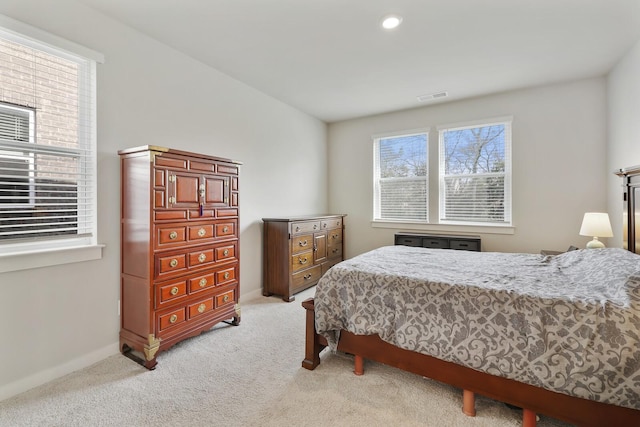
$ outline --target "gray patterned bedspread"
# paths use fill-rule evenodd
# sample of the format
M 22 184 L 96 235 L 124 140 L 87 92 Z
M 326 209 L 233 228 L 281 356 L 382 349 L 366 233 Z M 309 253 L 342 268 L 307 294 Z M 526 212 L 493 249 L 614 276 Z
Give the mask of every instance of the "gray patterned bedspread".
M 458 251 L 388 245 L 334 265 L 318 282 L 315 297 L 315 327 L 334 348 L 341 329 L 360 335 L 377 334 L 384 340 L 396 346 L 500 376 L 570 395 L 632 408 L 640 410 L 640 256 L 621 249 L 578 250 L 551 257 L 540 255 Z

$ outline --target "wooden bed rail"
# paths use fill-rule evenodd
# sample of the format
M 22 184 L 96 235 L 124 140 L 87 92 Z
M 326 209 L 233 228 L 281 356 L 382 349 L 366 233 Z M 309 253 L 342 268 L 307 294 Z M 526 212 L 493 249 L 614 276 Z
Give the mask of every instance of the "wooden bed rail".
M 375 361 L 463 389 L 463 413 L 472 416 L 475 412 L 475 393 L 522 408 L 524 407 L 522 427 L 535 427 L 537 413 L 544 414 L 574 424 L 587 427 L 616 426 L 640 426 L 640 410 L 636 410 L 575 397 L 551 391 L 505 378 L 492 375 L 426 355 L 399 348 L 380 339 L 378 335 L 358 335 L 342 330 L 337 350 L 354 355 L 356 360 L 354 371 L 358 374 L 364 374 L 364 359 Z M 310 298 L 301 303 L 306 310 L 306 328 L 305 357 L 301 366 L 312 371 L 320 364 L 320 353 L 327 345 L 327 340 L 316 332 L 315 323 L 314 300 Z

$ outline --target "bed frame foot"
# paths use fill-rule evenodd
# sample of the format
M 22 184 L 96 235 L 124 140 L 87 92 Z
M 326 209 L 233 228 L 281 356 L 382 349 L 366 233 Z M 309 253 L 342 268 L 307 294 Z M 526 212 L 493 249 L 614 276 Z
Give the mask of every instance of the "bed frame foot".
M 361 356 L 355 355 L 354 358 L 354 374 L 359 376 L 364 374 L 364 358 Z
M 463 406 L 462 410 L 465 415 L 472 417 L 476 417 L 475 400 L 475 396 L 474 392 L 467 390 L 463 390 Z
M 527 409 L 523 409 L 523 414 L 522 427 L 536 427 L 537 421 L 537 417 L 535 412 Z

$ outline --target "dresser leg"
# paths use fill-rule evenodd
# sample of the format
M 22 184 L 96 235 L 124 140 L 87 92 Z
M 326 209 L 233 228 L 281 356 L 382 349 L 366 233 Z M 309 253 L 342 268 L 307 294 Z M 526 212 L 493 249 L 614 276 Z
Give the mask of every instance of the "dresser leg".
M 241 317 L 239 316 L 235 316 L 231 322 L 231 325 L 235 326 L 239 326 L 241 319 Z

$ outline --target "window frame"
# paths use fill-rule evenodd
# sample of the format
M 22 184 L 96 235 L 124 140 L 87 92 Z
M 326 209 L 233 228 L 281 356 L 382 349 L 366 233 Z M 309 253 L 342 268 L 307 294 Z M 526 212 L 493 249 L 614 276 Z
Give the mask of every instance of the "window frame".
M 438 178 L 438 210 L 439 214 L 438 221 L 441 224 L 458 225 L 468 225 L 480 227 L 508 227 L 512 226 L 512 161 L 511 155 L 512 147 L 512 117 L 502 117 L 490 119 L 478 120 L 460 123 L 438 126 L 438 153 L 439 157 Z M 500 125 L 504 126 L 504 154 L 505 170 L 501 173 L 467 174 L 450 174 L 446 175 L 443 152 L 444 152 L 444 136 L 445 132 L 450 131 L 473 129 L 486 127 Z M 495 176 L 500 175 L 504 177 L 504 196 L 503 200 L 504 212 L 504 221 L 478 221 L 445 219 L 446 215 L 446 194 L 445 177 L 456 176 Z
M 429 213 L 429 179 L 430 173 L 429 162 L 430 156 L 429 152 L 430 128 L 419 128 L 398 132 L 391 132 L 372 136 L 373 146 L 373 222 L 380 222 L 405 223 L 416 223 L 429 224 Z M 425 210 L 426 220 L 415 219 L 391 218 L 381 218 L 381 180 L 384 179 L 379 176 L 380 166 L 380 141 L 386 139 L 408 137 L 417 135 L 425 135 L 426 139 L 426 160 L 426 174 L 425 178 L 426 182 L 427 194 Z M 409 179 L 404 177 L 397 177 L 395 178 L 386 178 L 383 180 L 388 180 L 401 181 Z
M 515 234 L 515 228 L 512 215 L 512 146 L 513 116 L 504 116 L 447 124 L 413 130 L 390 132 L 372 135 L 371 139 L 385 138 L 413 134 L 423 131 L 427 132 L 429 140 L 434 141 L 431 131 L 436 133 L 438 143 L 428 144 L 428 201 L 429 205 L 428 221 L 408 220 L 393 220 L 377 218 L 375 214 L 376 205 L 376 184 L 375 180 L 376 166 L 376 146 L 372 143 L 374 176 L 373 189 L 373 203 L 372 218 L 370 223 L 373 228 L 386 228 L 416 231 L 425 231 L 445 233 L 456 233 L 467 234 L 471 233 L 494 234 Z M 509 177 L 508 182 L 505 186 L 505 195 L 508 190 L 509 197 L 508 199 L 509 223 L 453 221 L 441 221 L 439 213 L 441 200 L 440 189 L 440 173 L 442 167 L 440 163 L 440 130 L 466 126 L 472 127 L 501 122 L 509 122 L 509 144 L 505 168 L 509 167 Z
M 82 169 L 89 167 L 91 176 L 88 189 L 92 194 L 90 203 L 92 207 L 91 226 L 91 236 L 82 235 L 71 238 L 62 236 L 31 241 L 0 243 L 0 273 L 98 259 L 102 258 L 102 249 L 104 245 L 98 244 L 97 225 L 97 164 L 96 85 L 97 79 L 96 75 L 97 63 L 103 63 L 105 58 L 102 54 L 70 41 L 0 14 L 0 35 L 4 38 L 31 48 L 41 50 L 78 63 L 85 69 L 79 78 L 80 84 L 85 85 L 85 93 L 88 97 L 79 108 L 79 121 L 89 124 L 86 129 L 81 126 L 78 132 L 82 141 L 78 150 L 88 150 L 83 159 Z

